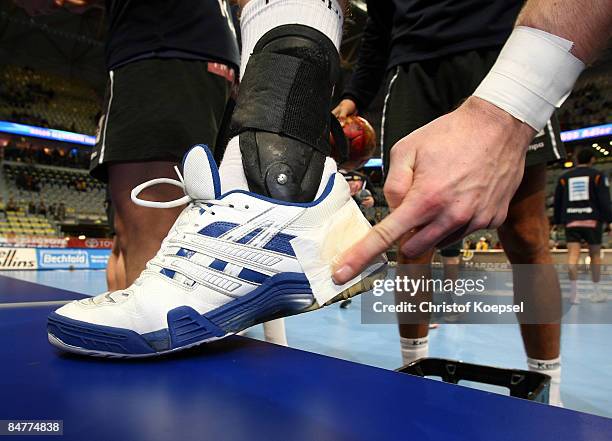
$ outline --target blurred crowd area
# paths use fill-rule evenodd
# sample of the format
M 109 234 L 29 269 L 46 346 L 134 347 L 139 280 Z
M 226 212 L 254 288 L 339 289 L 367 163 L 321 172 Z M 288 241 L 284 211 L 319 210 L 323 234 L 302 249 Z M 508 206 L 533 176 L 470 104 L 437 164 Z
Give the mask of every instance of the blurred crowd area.
M 44 72 L 36 71 L 31 68 L 6 65 L 0 68 L 0 119 L 13 122 L 86 134 L 94 134 L 97 122 L 96 118 L 100 111 L 101 99 L 91 87 L 75 78 L 65 78 Z
M 104 205 L 106 190 L 105 185 L 89 176 L 85 170 L 73 170 L 55 166 L 26 164 L 5 159 L 2 165 L 3 186 L 1 190 L 2 200 L 7 202 L 0 207 L 7 211 L 21 211 L 31 214 L 40 214 L 59 221 L 77 217 L 100 217 L 104 219 L 105 209 Z
M 106 225 L 106 185 L 88 175 L 90 148 L 49 141 L 14 137 L 1 140 L 2 163 L 0 169 L 0 235 L 4 236 L 39 235 L 53 237 L 64 237 L 63 226 L 70 225 L 89 224 Z
M 59 147 L 53 148 L 26 141 L 16 143 L 11 141 L 4 148 L 4 160 L 19 162 L 25 164 L 38 164 L 72 168 L 85 169 L 89 168 L 90 154 L 90 149 L 80 149 L 75 147 L 65 148 Z
M 606 123 L 612 122 L 612 80 L 608 72 L 604 74 L 594 75 L 581 79 L 577 84 L 569 98 L 559 111 L 559 119 L 562 130 L 569 130 L 598 125 Z

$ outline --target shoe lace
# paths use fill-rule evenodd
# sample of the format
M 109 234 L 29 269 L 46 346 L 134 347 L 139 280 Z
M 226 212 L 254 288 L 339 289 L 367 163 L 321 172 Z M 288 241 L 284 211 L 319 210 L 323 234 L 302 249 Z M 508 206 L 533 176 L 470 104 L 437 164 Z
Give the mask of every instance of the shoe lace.
M 147 272 L 157 272 L 150 268 L 154 265 L 163 268 L 166 263 L 166 259 L 171 256 L 176 258 L 176 255 L 171 252 L 172 248 L 181 247 L 180 239 L 186 239 L 186 233 L 183 231 L 185 226 L 190 225 L 198 229 L 204 226 L 200 222 L 204 216 L 216 215 L 214 207 L 226 207 L 232 209 L 242 209 L 226 201 L 214 199 L 198 199 L 194 198 L 188 194 L 183 176 L 176 165 L 174 169 L 179 179 L 161 178 L 156 178 L 145 182 L 135 187 L 131 193 L 131 198 L 134 203 L 140 206 L 151 208 L 172 208 L 187 205 L 174 224 L 166 237 L 162 242 L 160 249 L 154 257 L 148 262 L 145 270 L 135 282 L 137 284 L 141 281 L 141 277 Z M 181 188 L 185 194 L 183 197 L 169 201 L 152 201 L 141 199 L 137 196 L 144 190 L 157 184 L 169 184 Z M 249 209 L 249 205 L 245 205 L 244 209 Z

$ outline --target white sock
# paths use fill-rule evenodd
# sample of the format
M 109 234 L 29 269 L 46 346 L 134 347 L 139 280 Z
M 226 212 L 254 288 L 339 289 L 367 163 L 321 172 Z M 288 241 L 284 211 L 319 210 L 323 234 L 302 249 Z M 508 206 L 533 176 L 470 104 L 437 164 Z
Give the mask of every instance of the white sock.
M 229 141 L 221 163 L 219 169 L 221 188 L 221 192 L 225 193 L 232 190 L 248 190 L 248 183 L 244 172 L 238 137 L 234 137 Z
M 576 302 L 578 299 L 577 284 L 577 280 L 570 280 L 570 301 L 572 302 Z
M 322 1 L 306 0 L 251 0 L 242 10 L 240 20 L 242 43 L 240 78 L 242 78 L 250 56 L 256 44 L 264 34 L 277 27 L 289 24 L 298 24 L 308 26 L 318 30 L 327 36 L 339 51 L 341 40 L 344 16 L 343 12 L 337 0 Z
M 418 338 L 414 339 L 412 338 L 408 338 L 400 337 L 400 341 L 403 365 L 406 365 L 415 361 L 421 358 L 424 358 L 428 356 L 428 337 Z
M 560 357 L 549 360 L 544 360 L 534 359 L 527 357 L 527 363 L 529 371 L 539 372 L 550 376 L 551 378 L 549 397 L 549 404 L 554 406 L 563 407 L 560 393 L 561 371 L 561 361 Z
M 577 280 L 571 280 L 570 282 L 570 286 L 572 295 L 575 295 L 577 292 Z
M 288 345 L 287 340 L 285 328 L 284 318 L 278 319 L 263 323 L 264 332 L 265 340 L 270 343 L 286 346 Z

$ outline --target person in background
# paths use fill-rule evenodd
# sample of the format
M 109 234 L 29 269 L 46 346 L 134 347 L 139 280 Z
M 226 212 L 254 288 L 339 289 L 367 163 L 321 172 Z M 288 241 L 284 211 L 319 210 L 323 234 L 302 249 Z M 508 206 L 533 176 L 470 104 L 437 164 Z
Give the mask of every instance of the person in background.
M 577 305 L 580 301 L 577 288 L 577 266 L 580 255 L 581 243 L 586 243 L 589 251 L 593 293 L 590 301 L 597 302 L 606 302 L 607 294 L 601 290 L 600 285 L 602 231 L 604 227 L 608 228 L 612 220 L 612 213 L 608 177 L 593 167 L 596 159 L 594 152 L 588 148 L 584 148 L 577 153 L 577 166 L 561 175 L 558 180 L 555 192 L 554 203 L 554 225 L 564 226 L 568 252 L 568 269 L 571 286 L 570 302 Z
M 6 210 L 7 212 L 12 211 L 17 211 L 18 208 L 13 196 L 11 195 L 10 195 L 6 206 Z
M 480 237 L 480 238 L 476 245 L 476 250 L 479 251 L 486 251 L 489 249 L 489 245 L 485 237 Z
M 358 200 L 358 204 L 365 209 L 373 208 L 375 204 L 375 200 L 370 190 L 364 188 L 356 194 L 356 199 Z
M 108 27 L 105 44 L 105 63 L 108 74 L 107 94 L 98 128 L 96 143 L 91 155 L 90 171 L 92 176 L 108 183 L 115 212 L 115 227 L 125 260 L 126 284 L 131 284 L 156 252 L 183 207 L 161 210 L 140 207 L 131 202 L 131 189 L 151 178 L 176 178 L 174 166 L 180 164 L 184 154 L 193 144 L 204 143 L 213 148 L 240 61 L 237 41 L 229 0 L 200 0 L 193 2 L 174 0 L 159 2 L 108 0 L 15 0 L 30 15 L 50 14 L 62 9 L 75 13 L 83 13 L 90 8 L 105 8 Z M 173 186 L 160 185 L 146 190 L 142 195 L 151 200 L 167 200 L 182 196 L 182 191 Z M 77 179 L 70 185 L 78 191 L 86 191 L 87 185 L 83 179 Z M 72 149 L 69 154 L 72 158 L 78 151 Z
M 126 284 L 131 285 L 158 250 L 163 239 L 184 207 L 161 210 L 137 206 L 129 197 L 133 188 L 151 178 L 176 178 L 174 166 L 180 164 L 184 154 L 194 144 L 203 143 L 213 147 L 231 91 L 239 62 L 238 47 L 228 1 L 200 0 L 193 2 L 174 0 L 163 3 L 111 0 L 106 2 L 108 29 L 105 49 L 106 67 L 109 76 L 107 96 L 99 126 L 98 141 L 91 155 L 91 175 L 108 183 L 114 212 L 114 226 L 125 264 Z M 160 185 L 145 190 L 142 195 L 149 200 L 168 200 L 183 196 L 182 191 L 174 186 Z
M 57 211 L 56 216 L 57 220 L 62 221 L 65 219 L 66 215 L 66 207 L 64 203 L 65 202 L 60 202 Z
M 40 215 L 45 216 L 47 215 L 47 209 L 44 200 L 41 198 L 38 205 L 37 209 L 37 213 Z

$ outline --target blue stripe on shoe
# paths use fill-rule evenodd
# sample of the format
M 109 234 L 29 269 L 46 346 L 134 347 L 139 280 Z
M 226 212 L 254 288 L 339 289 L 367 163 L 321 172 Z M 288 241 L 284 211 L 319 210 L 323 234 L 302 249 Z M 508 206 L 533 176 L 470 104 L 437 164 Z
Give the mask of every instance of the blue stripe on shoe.
M 245 244 L 249 242 L 263 230 L 261 228 L 257 228 L 236 241 L 236 243 L 243 244 Z
M 198 233 L 210 237 L 219 237 L 239 225 L 235 223 L 225 222 L 214 222 L 201 229 Z
M 289 241 L 295 237 L 295 236 L 290 235 L 282 233 L 278 233 L 270 239 L 270 240 L 263 248 L 267 250 L 274 251 L 289 255 L 295 257 L 295 253 Z
M 215 259 L 209 266 L 209 267 L 219 271 L 223 271 L 227 265 L 229 263 L 228 262 L 220 260 L 221 259 Z
M 196 253 L 195 251 L 183 248 L 180 248 L 175 255 L 183 257 L 190 258 Z
M 170 270 L 165 268 L 161 268 L 163 269 L 159 272 L 162 274 L 172 279 L 174 276 L 176 272 L 177 271 Z
M 239 278 L 255 283 L 260 284 L 270 277 L 265 274 L 247 268 L 243 268 L 238 275 Z

